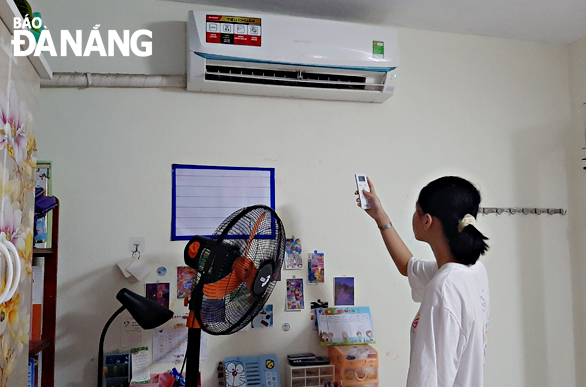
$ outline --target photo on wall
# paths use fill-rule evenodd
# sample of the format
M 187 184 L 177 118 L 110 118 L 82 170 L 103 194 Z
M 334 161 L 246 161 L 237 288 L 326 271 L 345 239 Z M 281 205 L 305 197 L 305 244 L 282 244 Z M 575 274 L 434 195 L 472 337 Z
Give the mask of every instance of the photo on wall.
M 317 251 L 312 252 L 314 253 L 309 253 L 308 264 L 308 283 L 313 284 L 324 283 L 324 257 L 325 259 L 324 253 L 320 253 Z
M 286 309 L 287 311 L 300 310 L 304 309 L 304 294 L 303 279 L 287 279 L 287 286 Z
M 301 240 L 293 236 L 292 238 L 287 238 L 285 248 L 286 255 L 285 260 L 285 269 L 289 270 L 302 269 L 303 267 L 303 260 L 301 255 L 302 251 L 302 247 Z
M 196 274 L 195 270 L 187 266 L 177 266 L 177 299 L 186 298 L 190 298 L 191 294 L 196 278 Z
M 266 304 L 260 312 L 254 318 L 251 323 L 251 328 L 267 328 L 273 326 L 273 304 Z
M 169 308 L 169 303 L 170 283 L 148 283 L 145 285 L 146 291 L 146 298 L 150 299 L 167 308 Z
M 336 306 L 354 306 L 354 277 L 334 277 L 334 302 Z

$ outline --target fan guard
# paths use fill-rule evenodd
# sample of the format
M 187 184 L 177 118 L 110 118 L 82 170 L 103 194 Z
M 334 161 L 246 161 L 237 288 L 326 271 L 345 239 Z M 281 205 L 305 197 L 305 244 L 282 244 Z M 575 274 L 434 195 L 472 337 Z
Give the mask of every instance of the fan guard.
M 197 274 L 190 302 L 190 307 L 202 330 L 212 335 L 224 335 L 236 332 L 245 327 L 261 310 L 273 291 L 284 260 L 285 232 L 281 221 L 272 208 L 262 205 L 257 205 L 238 210 L 223 221 L 210 238 L 194 237 L 185 248 L 185 262 L 196 270 Z M 189 249 L 194 246 L 198 248 L 203 248 L 197 258 Z

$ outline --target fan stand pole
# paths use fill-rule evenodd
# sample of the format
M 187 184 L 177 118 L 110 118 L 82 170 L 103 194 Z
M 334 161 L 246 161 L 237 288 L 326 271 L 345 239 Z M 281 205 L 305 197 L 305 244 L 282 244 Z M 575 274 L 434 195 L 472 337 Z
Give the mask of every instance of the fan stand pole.
M 201 328 L 188 328 L 188 335 L 186 355 L 185 386 L 188 387 L 199 387 L 199 376 L 201 336 Z

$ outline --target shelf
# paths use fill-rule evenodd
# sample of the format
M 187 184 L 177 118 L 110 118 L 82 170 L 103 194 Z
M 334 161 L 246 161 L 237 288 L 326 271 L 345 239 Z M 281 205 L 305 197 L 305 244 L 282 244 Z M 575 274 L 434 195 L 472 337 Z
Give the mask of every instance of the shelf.
M 34 340 L 29 342 L 29 357 L 32 357 L 36 355 L 52 344 L 47 340 Z
M 57 281 L 58 259 L 59 227 L 59 201 L 56 197 L 56 206 L 52 209 L 51 234 L 51 248 L 33 248 L 33 256 L 49 258 L 51 259 L 44 259 L 43 282 L 42 323 L 41 336 L 41 340 L 34 340 L 29 342 L 29 352 L 30 356 L 37 354 L 42 353 L 42 358 L 40 376 L 41 374 L 40 386 L 45 387 L 54 387 L 55 357 L 56 321 Z
M 15 0 L 0 0 L 0 18 L 12 35 L 14 32 L 14 18 L 17 17 L 21 18 L 21 15 L 14 1 Z M 27 56 L 29 60 L 41 79 L 52 79 L 52 72 L 42 52 L 40 56 L 31 55 Z

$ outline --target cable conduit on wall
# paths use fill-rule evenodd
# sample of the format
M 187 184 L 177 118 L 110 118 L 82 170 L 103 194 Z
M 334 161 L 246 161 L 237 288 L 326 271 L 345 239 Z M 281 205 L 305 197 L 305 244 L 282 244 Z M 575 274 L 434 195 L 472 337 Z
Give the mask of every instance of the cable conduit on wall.
M 52 79 L 41 79 L 41 88 L 61 88 L 74 87 L 79 88 L 102 87 L 127 88 L 186 88 L 186 75 L 157 75 L 135 74 L 101 73 L 95 73 L 59 72 L 53 74 Z

